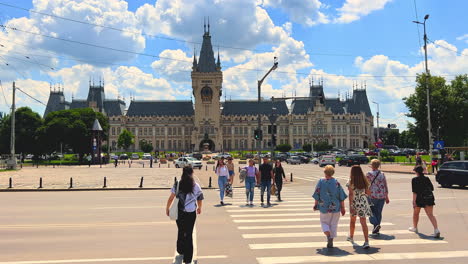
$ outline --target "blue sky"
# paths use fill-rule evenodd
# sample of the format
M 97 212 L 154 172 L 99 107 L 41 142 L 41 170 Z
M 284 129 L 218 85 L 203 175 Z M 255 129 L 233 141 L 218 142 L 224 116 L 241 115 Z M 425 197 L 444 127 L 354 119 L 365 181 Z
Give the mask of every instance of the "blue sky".
M 88 0 L 0 0 L 0 20 L 6 27 L 0 34 L 0 77 L 4 98 L 0 98 L 0 111 L 8 112 L 12 81 L 40 102 L 47 103 L 50 83 L 62 86 L 68 100 L 86 97 L 89 79 L 105 79 L 107 98 L 122 97 L 129 103 L 130 96 L 140 100 L 162 100 L 191 99 L 190 71 L 194 48 L 199 52 L 203 28 L 203 17 L 210 17 L 212 38 L 216 53 L 219 46 L 224 73 L 223 89 L 227 100 L 254 98 L 256 81 L 271 65 L 274 56 L 279 57 L 279 69 L 268 78 L 264 86 L 264 97 L 296 94 L 301 97 L 307 95 L 309 79 L 323 78 L 327 96 L 334 97 L 351 92 L 354 84 L 360 85 L 366 82 L 369 99 L 380 103 L 382 124 L 395 123 L 404 130 L 408 119 L 404 115 L 407 111 L 401 99 L 413 92 L 415 75 L 423 70 L 421 47 L 423 29 L 410 21 L 430 15 L 427 25 L 429 39 L 434 42 L 429 45 L 429 65 L 432 74 L 444 75 L 449 81 L 455 75 L 468 73 L 468 20 L 465 13 L 468 7 L 468 2 L 461 0 L 444 1 L 434 0 L 307 0 L 246 0 L 232 1 L 108 0 L 104 1 Z M 29 106 L 42 115 L 45 106 L 19 93 L 17 106 Z M 116 51 L 48 38 L 50 36 L 120 50 Z

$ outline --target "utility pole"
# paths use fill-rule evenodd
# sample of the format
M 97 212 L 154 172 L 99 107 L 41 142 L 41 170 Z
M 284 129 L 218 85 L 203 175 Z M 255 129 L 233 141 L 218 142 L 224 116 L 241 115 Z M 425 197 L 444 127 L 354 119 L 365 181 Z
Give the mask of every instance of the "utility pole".
M 270 69 L 264 76 L 261 80 L 258 80 L 258 124 L 257 129 L 258 133 L 261 133 L 261 86 L 263 82 L 270 73 L 278 67 L 277 57 L 274 57 L 274 63 L 272 67 Z M 263 136 L 260 136 L 259 140 L 257 141 L 258 147 L 257 145 L 258 150 L 258 154 L 259 162 L 260 164 L 261 147 L 261 143 L 263 139 Z
M 377 137 L 376 142 L 378 143 L 380 139 L 380 131 L 379 120 L 380 114 L 379 107 L 379 103 L 375 102 L 371 102 L 377 105 Z M 380 151 L 378 151 L 378 158 L 380 161 Z
M 10 147 L 10 153 L 11 155 L 10 160 L 8 165 L 8 169 L 16 169 L 17 165 L 16 157 L 15 152 L 15 110 L 16 112 L 15 105 L 15 93 L 16 91 L 15 82 L 13 82 L 12 95 L 11 117 L 11 128 Z
M 428 13 L 424 18 L 424 22 L 414 21 L 413 22 L 417 24 L 422 24 L 424 29 L 424 41 L 425 63 L 425 83 L 427 102 L 427 115 L 428 129 L 428 133 L 429 155 L 432 155 L 433 146 L 432 131 L 431 119 L 430 108 L 430 89 L 428 84 L 429 80 L 429 77 L 430 73 L 428 68 L 427 49 L 427 42 L 426 25 L 426 21 L 429 17 Z

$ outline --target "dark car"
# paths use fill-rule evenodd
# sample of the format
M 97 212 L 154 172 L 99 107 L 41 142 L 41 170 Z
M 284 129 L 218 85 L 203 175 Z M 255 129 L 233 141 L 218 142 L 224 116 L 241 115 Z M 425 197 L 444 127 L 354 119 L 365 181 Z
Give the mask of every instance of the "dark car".
M 441 186 L 446 188 L 455 185 L 459 185 L 460 187 L 464 187 L 468 185 L 468 161 L 452 161 L 450 162 L 445 162 L 439 169 L 436 176 L 436 180 Z
M 129 159 L 128 155 L 124 153 L 125 154 L 121 154 L 119 157 L 120 160 L 128 160 Z
M 196 159 L 198 160 L 202 160 L 203 156 L 201 153 L 192 153 L 192 155 L 191 156 Z
M 362 155 L 350 155 L 342 158 L 338 163 L 339 166 L 348 166 L 366 164 L 370 161 L 369 160 L 366 156 Z
M 308 164 L 310 162 L 310 158 L 306 156 L 301 155 L 297 156 L 300 158 L 301 162 L 301 163 Z

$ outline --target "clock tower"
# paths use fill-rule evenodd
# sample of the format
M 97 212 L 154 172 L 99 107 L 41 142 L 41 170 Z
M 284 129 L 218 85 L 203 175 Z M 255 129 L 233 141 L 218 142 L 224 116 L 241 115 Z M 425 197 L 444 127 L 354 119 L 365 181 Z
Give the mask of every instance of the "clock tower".
M 204 29 L 203 41 L 198 61 L 194 53 L 193 65 L 191 74 L 193 95 L 195 100 L 194 131 L 192 134 L 192 144 L 195 144 L 195 149 L 217 151 L 222 149 L 222 132 L 220 124 L 221 120 L 221 104 L 220 100 L 222 93 L 222 86 L 223 76 L 222 74 L 219 53 L 216 61 L 214 55 L 213 48 L 211 43 L 210 26 L 205 24 Z

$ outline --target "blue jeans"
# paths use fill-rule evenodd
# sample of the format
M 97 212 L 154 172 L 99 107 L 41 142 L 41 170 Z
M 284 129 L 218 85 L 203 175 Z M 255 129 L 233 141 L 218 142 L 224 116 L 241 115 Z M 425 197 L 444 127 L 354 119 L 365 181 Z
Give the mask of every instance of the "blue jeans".
M 227 177 L 225 176 L 219 176 L 218 179 L 218 184 L 220 191 L 220 200 L 223 201 L 225 193 L 225 187 L 228 181 Z
M 382 213 L 385 202 L 385 199 L 371 199 L 372 204 L 371 209 L 373 215 L 369 218 L 370 223 L 375 227 L 376 226 L 381 224 L 382 217 Z
M 254 197 L 254 190 L 256 182 L 256 181 L 255 177 L 246 177 L 245 181 L 246 195 L 247 199 L 252 202 Z
M 270 203 L 271 191 L 271 181 L 270 179 L 268 180 L 262 180 L 261 183 L 261 200 L 262 204 L 264 200 L 264 193 L 266 189 L 267 191 L 267 203 Z

